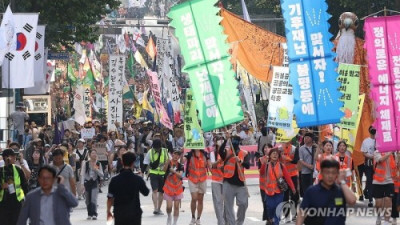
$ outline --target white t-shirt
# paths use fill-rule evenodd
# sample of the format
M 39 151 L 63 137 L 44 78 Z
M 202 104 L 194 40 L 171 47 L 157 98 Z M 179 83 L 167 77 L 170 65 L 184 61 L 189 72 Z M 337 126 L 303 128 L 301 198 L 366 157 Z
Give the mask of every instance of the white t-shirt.
M 23 160 L 24 162 L 24 166 L 26 170 L 30 172 L 31 171 L 27 162 L 24 158 Z M 4 160 L 0 160 L 0 167 L 4 167 L 5 164 Z M 20 168 L 21 166 L 19 162 L 20 161 L 16 161 L 15 165 L 19 166 Z
M 374 155 L 375 149 L 375 139 L 373 139 L 369 137 L 367 138 L 363 141 L 361 148 L 361 150 L 363 153 L 367 153 L 373 155 Z

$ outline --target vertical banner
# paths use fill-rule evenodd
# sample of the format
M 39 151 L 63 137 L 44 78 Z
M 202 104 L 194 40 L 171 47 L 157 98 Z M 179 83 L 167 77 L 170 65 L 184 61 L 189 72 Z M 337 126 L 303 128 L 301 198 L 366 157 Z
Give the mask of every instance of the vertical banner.
M 35 86 L 34 85 L 35 45 L 36 41 L 36 34 L 38 19 L 38 13 L 14 13 L 15 29 L 17 33 L 17 47 L 15 51 L 11 51 L 6 54 L 3 62 L 2 71 L 2 88 L 27 88 Z
M 205 132 L 219 128 L 243 120 L 243 113 L 237 88 L 238 84 L 235 78 L 235 74 L 230 63 L 229 46 L 226 42 L 226 37 L 223 33 L 223 29 L 220 25 L 221 17 L 217 15 L 220 9 L 214 6 L 218 0 L 192 0 L 180 4 L 173 7 L 168 15 L 173 21 L 169 24 L 175 28 L 175 34 L 179 39 L 181 50 L 185 63 L 184 71 L 189 74 L 190 81 L 194 96 L 196 100 L 202 127 Z
M 191 149 L 203 149 L 205 148 L 203 132 L 202 131 L 198 121 L 196 109 L 196 103 L 192 94 L 192 91 L 189 89 L 187 89 L 186 96 L 186 100 L 184 110 L 184 125 L 185 141 L 184 148 Z
M 74 115 L 74 119 L 78 124 L 82 125 L 85 123 L 86 119 L 85 110 L 83 102 L 84 90 L 82 86 L 80 85 L 79 84 L 76 88 L 73 101 L 73 107 L 75 112 Z
M 156 106 L 157 112 L 159 113 L 160 121 L 163 125 L 171 130 L 173 129 L 172 124 L 168 116 L 168 114 L 163 104 L 162 103 L 160 92 L 160 88 L 157 73 L 149 70 L 148 70 L 147 69 L 147 73 L 149 77 L 151 84 L 152 89 L 152 93 Z
M 108 108 L 108 130 L 110 131 L 116 129 L 115 122 L 119 122 L 122 126 L 123 120 L 123 108 L 122 101 L 123 93 L 124 81 L 123 77 L 125 76 L 125 55 L 110 55 L 109 64 L 109 85 Z
M 281 43 L 281 46 L 283 50 L 283 61 L 282 66 L 285 67 L 289 67 L 289 59 L 288 52 L 287 43 Z
M 385 17 L 367 18 L 364 25 L 367 54 L 368 56 L 368 65 L 371 83 L 371 97 L 375 103 L 376 117 L 374 125 L 377 130 L 376 141 L 377 149 L 382 152 L 394 151 L 399 149 L 400 132 L 396 132 L 400 124 L 400 110 L 399 106 L 400 98 L 400 39 L 397 37 L 400 37 L 400 16 L 393 16 L 389 17 Z
M 339 100 L 341 94 L 338 89 L 340 85 L 337 79 L 338 75 L 336 71 L 337 64 L 334 61 L 335 54 L 332 52 L 333 44 L 330 40 L 329 25 L 328 20 L 331 16 L 327 12 L 328 6 L 324 0 L 307 1 L 305 0 L 283 0 L 281 3 L 283 14 L 285 20 L 286 34 L 288 48 L 290 75 L 290 82 L 293 87 L 296 119 L 299 127 L 317 126 L 326 124 L 339 123 L 343 115 L 340 109 L 343 104 Z
M 340 63 L 338 70 L 339 76 L 338 80 L 341 83 L 340 90 L 343 94 L 341 99 L 344 103 L 343 111 L 344 115 L 339 126 L 342 128 L 354 129 L 356 127 L 358 115 L 359 96 L 360 74 L 361 65 L 346 64 Z
M 294 103 L 293 91 L 292 87 L 289 83 L 289 67 L 273 67 L 273 74 L 269 98 L 268 112 L 268 116 L 267 127 L 273 127 L 287 129 L 293 128 L 292 127 L 293 113 Z
M 84 89 L 83 100 L 84 107 L 85 109 L 86 121 L 91 121 L 92 119 L 91 95 L 91 91 L 90 86 L 86 85 L 84 85 L 83 88 Z
M 251 121 L 256 121 L 252 123 L 254 129 L 258 128 L 257 127 L 257 121 L 254 102 L 256 98 L 252 96 L 253 91 L 250 89 L 252 88 L 251 77 L 238 60 L 237 63 L 237 74 L 239 78 L 240 76 L 240 83 L 242 87 L 241 89 L 243 93 L 245 100 L 248 112 L 250 116 Z

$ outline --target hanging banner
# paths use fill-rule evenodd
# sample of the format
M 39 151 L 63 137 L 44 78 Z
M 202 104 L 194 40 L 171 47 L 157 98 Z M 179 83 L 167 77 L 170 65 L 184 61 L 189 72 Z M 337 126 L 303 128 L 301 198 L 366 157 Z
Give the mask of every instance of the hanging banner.
M 172 102 L 172 106 L 174 113 L 174 120 L 175 124 L 177 124 L 181 122 L 181 112 L 180 107 L 181 109 L 180 96 L 180 91 L 178 86 L 178 82 L 176 81 L 174 77 L 171 76 L 170 78 L 171 88 L 172 86 L 171 94 L 172 94 L 171 98 Z
M 90 86 L 86 85 L 83 86 L 84 91 L 83 100 L 84 107 L 85 109 L 86 121 L 91 121 L 92 119 L 91 95 L 91 93 Z
M 221 9 L 221 15 L 223 19 L 220 24 L 224 27 L 224 31 L 228 38 L 228 42 L 237 46 L 235 52 L 237 59 L 248 72 L 257 79 L 264 82 L 270 82 L 272 78 L 272 66 L 282 66 L 283 52 L 282 47 L 280 43 L 285 42 L 285 38 L 246 21 L 240 17 L 224 9 Z
M 341 99 L 344 103 L 343 111 L 345 116 L 341 119 L 341 123 L 338 125 L 342 128 L 354 129 L 356 126 L 358 115 L 359 92 L 360 78 L 360 71 L 361 65 L 346 64 L 340 63 L 338 69 L 339 76 L 338 80 L 341 84 L 340 89 L 339 89 L 343 94 Z
M 286 129 L 278 128 L 276 134 L 276 143 L 286 143 L 292 140 L 298 134 L 300 130 L 297 126 L 297 124 L 295 120 L 292 120 L 292 129 Z
M 240 81 L 248 112 L 249 115 L 254 129 L 257 129 L 257 121 L 254 104 L 256 97 L 252 96 L 253 91 L 252 90 L 252 85 L 250 76 L 243 66 L 241 64 L 238 60 L 237 63 L 237 74 L 240 78 Z
M 273 67 L 273 75 L 270 92 L 269 99 L 268 112 L 268 116 L 267 127 L 273 127 L 287 129 L 292 128 L 293 112 L 294 103 L 293 102 L 293 89 L 289 82 L 289 67 Z
M 221 10 L 213 5 L 217 4 L 217 0 L 191 0 L 173 7 L 168 15 L 172 20 L 171 24 L 175 29 L 175 33 L 179 40 L 182 54 L 185 62 L 185 66 L 183 70 L 189 74 L 190 82 L 199 112 L 199 116 L 204 133 L 243 120 L 243 113 L 237 88 L 238 84 L 235 78 L 235 74 L 230 63 L 229 46 L 226 42 L 222 27 L 219 24 L 222 18 L 216 14 Z
M 15 28 L 17 35 L 17 46 L 16 50 L 8 52 L 5 56 L 2 67 L 2 88 L 28 88 L 34 86 L 35 44 L 36 38 L 36 34 L 38 19 L 38 13 L 14 13 Z
M 367 50 L 368 60 L 368 65 L 371 84 L 371 97 L 375 105 L 376 115 L 374 126 L 377 130 L 376 139 L 376 146 L 378 150 L 382 152 L 393 151 L 397 151 L 400 146 L 400 132 L 395 131 L 400 128 L 400 49 L 400 38 L 400 16 L 391 16 L 389 17 L 366 18 L 364 28 L 366 35 L 365 39 L 366 41 L 365 45 Z
M 281 46 L 283 50 L 283 61 L 282 66 L 285 67 L 289 67 L 289 61 L 288 52 L 287 43 L 281 43 Z
M 147 70 L 147 73 L 149 77 L 151 84 L 152 89 L 152 93 L 155 103 L 157 111 L 158 114 L 159 112 L 160 121 L 163 125 L 171 130 L 173 129 L 173 127 L 168 115 L 167 111 L 166 111 L 161 99 L 159 82 L 158 80 L 157 73 L 149 70 Z
M 357 112 L 356 127 L 353 129 L 341 128 L 338 124 L 333 127 L 334 138 L 333 136 L 334 145 L 335 151 L 336 149 L 337 144 L 340 140 L 344 140 L 347 143 L 348 147 L 347 149 L 351 152 L 353 152 L 356 143 L 356 139 L 359 127 L 360 121 L 362 114 L 362 110 L 364 105 L 365 95 L 364 93 L 363 95 L 359 95 L 358 100 L 358 109 L 357 107 L 358 114 Z
M 82 86 L 80 85 L 79 84 L 76 88 L 76 89 L 73 102 L 73 107 L 75 112 L 74 115 L 74 119 L 78 124 L 83 125 L 86 121 L 86 117 L 85 110 L 83 102 L 84 90 Z
M 204 138 L 203 133 L 200 127 L 197 116 L 196 107 L 196 103 L 192 94 L 192 91 L 188 88 L 186 94 L 186 99 L 184 111 L 184 127 L 185 141 L 184 148 L 191 149 L 205 149 Z
M 123 106 L 122 102 L 123 94 L 124 81 L 123 77 L 125 76 L 125 55 L 110 55 L 109 62 L 109 84 L 108 107 L 108 120 L 107 118 L 108 126 L 108 131 L 116 130 L 115 122 L 119 122 L 122 126 L 123 122 Z
M 342 95 L 338 90 L 340 85 L 337 79 L 338 75 L 336 71 L 337 64 L 333 60 L 335 55 L 332 51 L 334 45 L 329 41 L 332 36 L 329 32 L 329 25 L 328 20 L 331 16 L 327 12 L 328 6 L 324 0 L 309 1 L 301 0 L 283 0 L 281 5 L 285 22 L 289 61 L 290 61 L 290 82 L 293 87 L 296 119 L 299 127 L 317 126 L 327 124 L 339 123 L 343 115 L 340 109 L 343 104 L 339 99 Z

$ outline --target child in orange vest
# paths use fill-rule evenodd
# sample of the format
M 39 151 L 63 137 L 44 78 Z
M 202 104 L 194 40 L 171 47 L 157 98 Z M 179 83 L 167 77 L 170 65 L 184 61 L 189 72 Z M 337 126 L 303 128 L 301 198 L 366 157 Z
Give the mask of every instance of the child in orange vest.
M 180 150 L 176 150 L 173 152 L 172 159 L 166 165 L 165 163 L 164 169 L 166 172 L 166 176 L 164 185 L 163 189 L 164 193 L 164 199 L 167 203 L 166 209 L 168 217 L 167 220 L 167 225 L 171 225 L 172 219 L 171 214 L 173 205 L 174 209 L 173 220 L 173 225 L 176 225 L 179 215 L 179 209 L 180 203 L 183 198 L 183 188 L 182 175 L 184 170 L 184 166 L 179 162 L 182 154 Z

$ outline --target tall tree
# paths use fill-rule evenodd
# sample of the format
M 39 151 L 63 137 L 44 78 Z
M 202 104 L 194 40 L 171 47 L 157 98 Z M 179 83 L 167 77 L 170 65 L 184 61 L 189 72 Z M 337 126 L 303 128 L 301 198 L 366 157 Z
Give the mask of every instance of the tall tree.
M 88 41 L 93 41 L 98 38 L 97 29 L 94 25 L 101 20 L 103 15 L 114 9 L 120 5 L 120 0 L 0 0 L 0 12 L 4 12 L 10 1 L 14 12 L 40 12 L 39 19 L 39 24 L 46 24 L 46 45 L 52 48 L 56 48 L 60 46 L 67 46 L 75 42 Z

